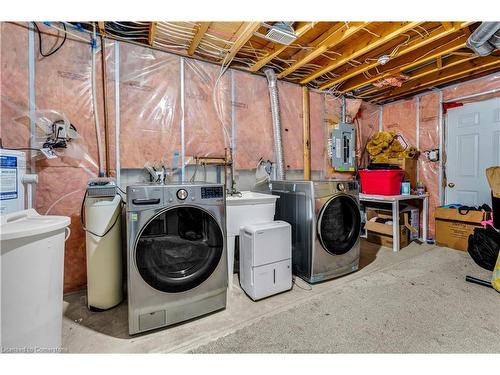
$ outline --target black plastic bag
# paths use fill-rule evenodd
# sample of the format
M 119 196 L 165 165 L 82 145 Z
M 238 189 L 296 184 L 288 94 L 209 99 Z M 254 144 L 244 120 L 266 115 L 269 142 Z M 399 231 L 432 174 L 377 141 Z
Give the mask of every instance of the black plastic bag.
M 469 236 L 468 243 L 468 252 L 477 265 L 485 269 L 491 271 L 493 271 L 499 253 L 500 245 L 500 234 L 496 230 L 489 226 L 485 228 L 475 228 L 474 233 Z

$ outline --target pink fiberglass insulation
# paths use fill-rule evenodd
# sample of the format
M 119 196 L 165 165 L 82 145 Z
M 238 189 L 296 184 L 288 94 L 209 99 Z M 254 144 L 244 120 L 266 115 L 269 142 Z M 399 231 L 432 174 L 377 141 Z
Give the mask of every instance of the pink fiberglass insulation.
M 400 101 L 385 105 L 383 108 L 382 122 L 384 131 L 393 131 L 403 136 L 406 141 L 411 145 L 416 146 L 416 101 L 414 97 L 412 99 Z
M 278 88 L 280 104 L 280 108 L 282 127 L 282 132 L 283 152 L 285 160 L 285 168 L 291 170 L 302 170 L 304 165 L 303 154 L 303 121 L 302 98 L 302 90 L 300 86 L 286 82 L 278 81 Z M 268 125 L 272 127 L 272 123 Z
M 234 78 L 237 82 L 235 96 L 233 104 L 235 107 L 236 136 L 235 159 L 235 169 L 255 169 L 260 159 L 269 160 L 273 160 L 273 141 L 272 120 L 267 82 L 266 78 L 238 71 L 234 71 Z
M 448 88 L 443 88 L 443 101 L 448 101 L 457 98 L 465 96 L 474 94 L 483 93 L 491 90 L 500 89 L 500 72 L 496 72 L 496 73 L 467 82 L 464 82 L 457 85 L 453 85 Z M 498 92 L 489 96 L 485 96 L 482 98 L 475 98 L 474 100 L 486 99 L 493 96 L 498 97 L 500 94 Z
M 174 158 L 174 153 L 181 153 L 181 132 L 180 123 L 181 119 L 180 96 L 180 57 L 147 48 L 125 43 L 120 43 L 120 111 L 121 119 L 120 146 L 121 168 L 142 168 L 147 163 L 158 163 L 163 161 L 168 167 L 176 167 L 172 164 L 181 158 Z
M 65 245 L 64 290 L 68 291 L 80 289 L 86 285 L 85 256 L 85 235 L 80 224 L 80 207 L 88 179 L 97 176 L 98 168 L 97 146 L 94 122 L 94 110 L 92 100 L 91 71 L 91 49 L 89 36 L 89 43 L 68 39 L 58 52 L 48 57 L 43 57 L 38 54 L 38 42 L 35 47 L 36 56 L 35 71 L 36 109 L 41 111 L 53 109 L 63 114 L 76 128 L 80 138 L 72 142 L 64 152 L 64 156 L 51 160 L 40 159 L 37 163 L 37 172 L 39 179 L 36 191 L 36 209 L 43 214 L 65 215 L 71 217 L 71 235 Z M 100 54 L 96 53 L 96 74 L 96 90 L 98 103 L 102 103 L 102 79 L 100 72 Z M 52 45 L 56 42 L 56 36 L 42 35 L 43 46 Z M 54 34 L 54 30 L 48 29 L 45 25 L 38 24 L 41 30 Z M 103 130 L 103 109 L 101 104 L 99 111 L 102 132 Z M 101 134 L 103 142 L 105 137 Z
M 429 194 L 429 235 L 433 238 L 435 233 L 434 222 L 434 213 L 435 209 L 439 204 L 439 169 L 440 163 L 428 161 L 424 153 L 427 150 L 439 148 L 439 93 L 432 93 L 427 95 L 420 97 L 419 112 L 419 147 L 421 152 L 418 161 L 418 180 L 424 184 Z
M 215 65 L 193 60 L 185 59 L 185 152 L 186 158 L 194 156 L 224 156 L 225 148 L 229 148 L 231 143 L 231 72 L 227 72 L 219 79 L 221 68 Z
M 28 110 L 28 81 L 27 77 L 28 67 L 28 32 L 25 28 L 5 22 L 0 22 L 0 60 L 1 66 L 0 75 L 1 81 L 0 100 L 0 134 L 4 147 L 11 147 L 15 148 L 24 147 L 29 147 L 30 132 L 29 131 L 29 122 L 22 123 L 16 122 L 16 119 L 25 116 Z
M 311 170 L 314 171 L 321 172 L 320 176 L 323 177 L 326 171 L 327 160 L 326 159 L 326 151 L 327 139 L 326 126 L 324 118 L 324 95 L 316 92 L 309 91 L 310 115 L 310 132 L 311 154 Z
M 357 135 L 357 152 L 358 168 L 365 168 L 369 163 L 369 156 L 365 149 L 368 142 L 373 136 L 373 135 L 379 131 L 379 118 L 380 110 L 379 106 L 366 102 L 362 102 L 360 106 L 359 111 L 354 121 L 356 125 Z

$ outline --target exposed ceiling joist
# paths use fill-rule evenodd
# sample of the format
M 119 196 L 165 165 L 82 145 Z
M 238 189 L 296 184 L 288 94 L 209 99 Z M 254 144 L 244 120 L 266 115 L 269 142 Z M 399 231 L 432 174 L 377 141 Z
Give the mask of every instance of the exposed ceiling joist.
M 157 22 L 151 22 L 150 25 L 148 36 L 148 43 L 151 47 L 152 46 L 155 39 L 157 27 Z
M 288 45 L 278 45 L 266 56 L 258 61 L 248 69 L 252 72 L 255 72 L 259 70 L 279 55 L 289 47 Z M 314 27 L 315 22 L 309 22 L 304 25 L 296 29 L 296 33 L 297 39 L 298 39 Z
M 438 65 L 431 64 L 424 67 L 413 72 L 412 73 L 407 81 L 402 85 L 408 85 L 408 82 L 410 82 L 428 75 L 439 71 L 443 69 L 447 69 L 473 59 L 477 58 L 477 56 L 473 54 L 470 54 L 466 56 L 454 56 L 447 58 L 440 68 Z M 381 93 L 394 88 L 390 87 L 376 88 L 376 87 L 363 93 L 359 96 L 363 98 L 377 96 Z
M 187 52 L 189 56 L 192 56 L 196 50 L 202 39 L 209 27 L 211 22 L 201 22 L 197 24 L 198 28 L 190 44 Z
M 284 78 L 306 64 L 318 57 L 330 48 L 332 48 L 341 43 L 368 25 L 370 22 L 353 22 L 347 27 L 344 25 L 338 25 L 333 27 L 327 32 L 328 36 L 311 51 L 306 53 L 305 55 L 293 64 L 278 75 L 278 78 Z
M 431 32 L 429 35 L 422 39 L 417 40 L 405 47 L 400 49 L 391 59 L 393 61 L 416 50 L 424 47 L 434 42 L 452 34 L 467 26 L 471 22 L 467 22 L 463 23 L 456 23 L 451 29 L 439 28 Z M 327 89 L 341 82 L 345 81 L 377 67 L 381 65 L 378 61 L 372 62 L 374 63 L 364 65 L 348 70 L 339 77 L 321 86 L 320 89 L 323 90 Z M 357 84 L 351 84 L 342 88 L 342 92 L 348 92 L 365 85 L 368 83 L 365 77 L 360 76 Z M 383 78 L 380 77 L 376 79 Z
M 479 57 L 454 66 L 449 69 L 443 69 L 430 75 L 423 77 L 401 87 L 390 91 L 372 99 L 372 101 L 384 101 L 408 95 L 413 93 L 462 78 L 470 76 L 475 74 L 479 71 L 485 71 L 500 68 L 500 60 L 499 56 L 487 56 L 485 57 Z
M 397 73 L 407 70 L 438 58 L 444 55 L 452 53 L 464 47 L 468 36 L 467 34 L 464 34 L 438 47 L 425 52 L 419 51 L 406 55 L 404 60 L 396 60 L 381 71 L 379 75 L 369 78 L 361 76 L 357 77 L 350 81 L 346 82 L 340 91 L 344 93 L 349 92 L 360 87 L 388 77 Z
M 383 31 L 380 36 L 373 35 L 367 40 L 360 37 L 358 42 L 353 44 L 349 51 L 346 52 L 336 60 L 319 69 L 299 82 L 302 84 L 306 84 L 319 77 L 343 65 L 351 60 L 355 59 L 381 46 L 391 40 L 423 23 L 424 22 L 404 22 L 400 23 L 392 24 Z
M 261 24 L 260 22 L 251 22 L 246 25 L 244 30 L 237 36 L 237 38 L 228 53 L 224 58 L 223 63 L 229 62 L 235 57 L 238 52 L 250 39 L 256 31 L 260 28 Z
M 105 36 L 106 32 L 105 34 L 105 22 L 103 21 L 98 21 L 98 25 L 99 33 L 103 36 Z

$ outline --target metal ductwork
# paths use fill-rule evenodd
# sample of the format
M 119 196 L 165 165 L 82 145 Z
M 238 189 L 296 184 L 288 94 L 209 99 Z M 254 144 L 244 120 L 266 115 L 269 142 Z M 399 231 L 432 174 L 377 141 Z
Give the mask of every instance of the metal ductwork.
M 500 48 L 500 22 L 482 22 L 480 26 L 471 34 L 466 43 L 467 47 L 474 51 L 477 55 L 481 56 L 485 56 L 491 54 L 495 48 Z
M 500 50 L 500 29 L 489 39 L 489 43 L 490 43 L 496 47 L 496 48 Z
M 267 78 L 270 98 L 273 125 L 274 147 L 274 151 L 276 162 L 277 180 L 285 180 L 286 178 L 284 164 L 284 160 L 281 127 L 281 121 L 277 80 L 274 70 L 268 67 L 264 72 Z

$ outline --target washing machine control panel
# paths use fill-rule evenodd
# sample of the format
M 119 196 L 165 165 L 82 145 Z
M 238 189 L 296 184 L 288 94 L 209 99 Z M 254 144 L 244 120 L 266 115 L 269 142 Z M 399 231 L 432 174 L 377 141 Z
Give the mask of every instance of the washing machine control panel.
M 212 186 L 210 187 L 202 187 L 201 190 L 201 197 L 202 199 L 223 198 L 224 196 L 223 187 L 221 186 Z
M 176 194 L 178 199 L 180 200 L 184 200 L 188 197 L 188 193 L 187 190 L 183 189 L 179 189 Z

